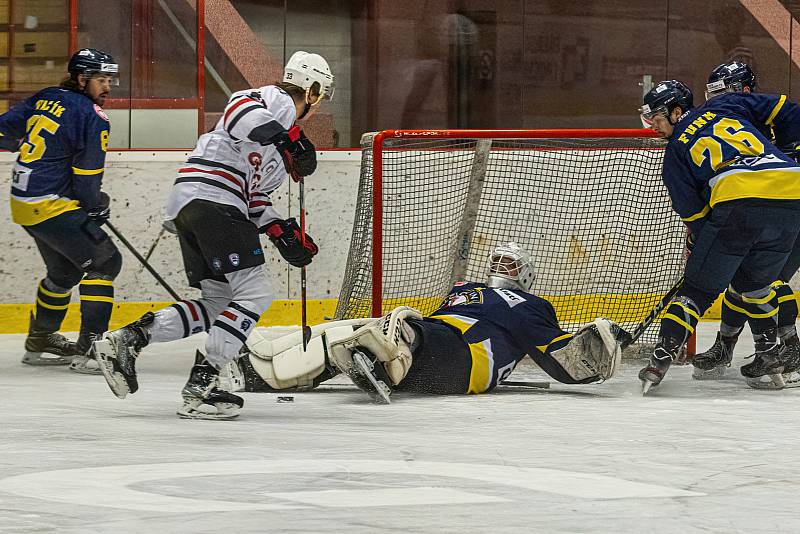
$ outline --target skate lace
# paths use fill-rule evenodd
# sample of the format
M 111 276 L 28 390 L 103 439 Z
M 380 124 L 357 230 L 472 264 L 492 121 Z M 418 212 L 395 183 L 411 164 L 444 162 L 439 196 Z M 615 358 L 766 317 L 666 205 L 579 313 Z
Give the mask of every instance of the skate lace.
M 70 346 L 70 341 L 61 335 L 56 333 L 51 333 L 47 335 L 47 343 L 51 345 L 56 347 L 65 349 Z

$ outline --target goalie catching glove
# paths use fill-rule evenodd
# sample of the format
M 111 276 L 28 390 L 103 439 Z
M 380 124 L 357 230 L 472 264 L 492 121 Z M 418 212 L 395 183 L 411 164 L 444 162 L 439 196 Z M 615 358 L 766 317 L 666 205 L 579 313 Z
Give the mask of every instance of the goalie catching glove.
M 616 324 L 606 318 L 598 318 L 592 323 L 579 330 L 568 344 L 562 348 L 549 353 L 576 383 L 599 383 L 611 378 L 615 373 L 620 363 L 622 354 L 621 342 L 624 338 L 624 331 Z
M 284 259 L 294 267 L 302 267 L 311 263 L 313 257 L 318 253 L 319 249 L 310 236 L 306 232 L 305 237 L 305 244 L 303 244 L 302 234 L 297 222 L 293 217 L 286 220 L 276 220 L 266 225 L 263 229 L 264 232 L 278 249 Z
M 290 129 L 277 135 L 270 140 L 273 143 L 283 159 L 285 167 L 287 171 L 295 182 L 299 182 L 303 177 L 308 176 L 314 173 L 317 166 L 315 146 L 305 135 L 301 128 L 295 125 Z

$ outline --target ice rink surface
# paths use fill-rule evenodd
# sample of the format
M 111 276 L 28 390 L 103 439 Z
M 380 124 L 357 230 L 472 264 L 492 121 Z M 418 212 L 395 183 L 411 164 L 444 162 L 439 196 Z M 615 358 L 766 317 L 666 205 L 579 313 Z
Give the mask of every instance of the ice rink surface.
M 691 381 L 691 367 L 673 367 L 662 385 L 643 399 L 636 375 L 641 363 L 628 362 L 616 378 L 600 386 L 566 386 L 553 382 L 549 391 L 506 386 L 487 396 L 417 397 L 396 395 L 391 406 L 378 406 L 343 380 L 311 392 L 294 394 L 294 403 L 277 403 L 277 395 L 249 393 L 240 419 L 232 421 L 180 420 L 175 411 L 199 338 L 149 347 L 138 361 L 140 391 L 122 401 L 112 395 L 101 376 L 76 375 L 65 368 L 34 368 L 20 364 L 23 335 L 0 335 L 0 533 L 126 533 L 355 532 L 359 533 L 556 532 L 800 532 L 800 463 L 798 459 L 800 388 L 775 392 L 748 389 L 737 370 L 753 345 L 742 341 L 727 379 L 713 383 Z M 717 323 L 702 323 L 698 348 L 706 348 L 712 341 Z M 544 379 L 534 367 L 524 367 L 511 376 L 516 380 Z

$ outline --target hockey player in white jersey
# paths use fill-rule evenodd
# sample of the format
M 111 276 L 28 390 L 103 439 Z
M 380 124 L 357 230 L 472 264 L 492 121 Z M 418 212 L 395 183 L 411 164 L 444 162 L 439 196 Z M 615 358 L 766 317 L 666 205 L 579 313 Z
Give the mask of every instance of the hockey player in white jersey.
M 177 232 L 187 277 L 191 285 L 201 290 L 201 298 L 178 302 L 107 334 L 93 346 L 106 380 L 116 396 L 122 398 L 138 389 L 135 364 L 140 351 L 149 343 L 171 341 L 205 331 L 209 333 L 204 352 L 198 351 L 189 379 L 182 391 L 183 404 L 177 412 L 182 418 L 236 418 L 244 400 L 220 388 L 218 378 L 219 370 L 234 359 L 261 316 L 273 302 L 271 283 L 263 268 L 264 258 L 258 233 L 265 233 L 287 262 L 296 267 L 308 265 L 319 250 L 309 236 L 302 240 L 301 231 L 295 219 L 284 219 L 273 209 L 270 195 L 289 175 L 298 180 L 313 173 L 316 167 L 316 149 L 294 122 L 307 117 L 324 100 L 332 98 L 333 77 L 326 61 L 317 54 L 297 52 L 287 62 L 282 83 L 233 93 L 215 129 L 200 137 L 196 147 L 179 173 L 167 203 L 165 226 Z

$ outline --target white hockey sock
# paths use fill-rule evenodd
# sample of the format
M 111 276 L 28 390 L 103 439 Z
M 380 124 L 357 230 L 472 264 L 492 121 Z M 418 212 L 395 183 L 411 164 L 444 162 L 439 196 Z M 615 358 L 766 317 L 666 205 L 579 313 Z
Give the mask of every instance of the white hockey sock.
M 151 342 L 165 342 L 180 339 L 210 329 L 207 303 L 197 300 L 193 301 L 180 301 L 155 313 L 155 322 L 150 326 Z
M 206 341 L 206 358 L 215 368 L 220 369 L 236 358 L 258 321 L 260 314 L 249 310 L 236 302 L 231 302 L 215 319 L 209 331 L 209 335 Z

